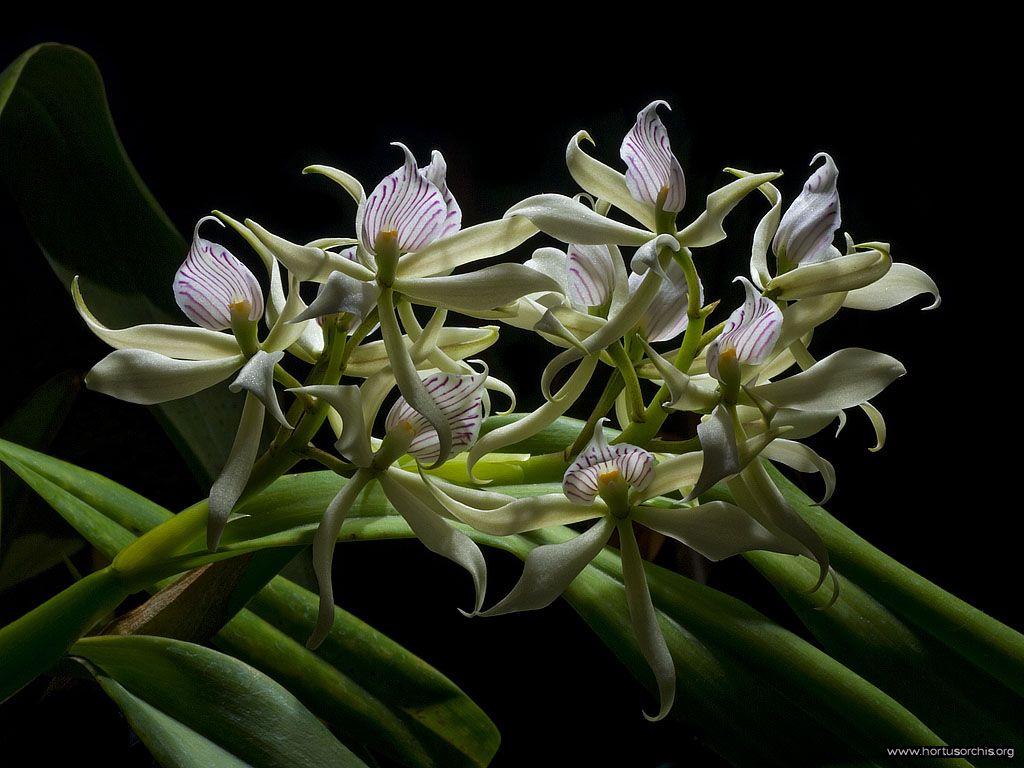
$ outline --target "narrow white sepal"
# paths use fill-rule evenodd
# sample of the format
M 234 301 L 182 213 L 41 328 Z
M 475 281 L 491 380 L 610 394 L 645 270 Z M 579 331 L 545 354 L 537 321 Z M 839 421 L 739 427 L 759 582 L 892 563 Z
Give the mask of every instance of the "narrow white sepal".
M 544 608 L 556 600 L 579 574 L 607 544 L 615 524 L 610 517 L 603 517 L 586 531 L 563 543 L 541 545 L 530 551 L 525 562 L 522 575 L 509 594 L 488 610 L 479 612 L 483 616 L 492 616 Z
M 711 415 L 697 426 L 697 433 L 700 441 L 703 457 L 700 475 L 696 484 L 683 501 L 691 501 L 723 479 L 739 472 L 741 468 L 741 459 L 736 442 L 735 427 L 729 409 L 722 405 L 718 405 Z
M 480 613 L 485 598 L 487 582 L 486 562 L 478 546 L 466 535 L 441 518 L 415 495 L 411 493 L 401 484 L 386 474 L 378 478 L 388 499 L 407 522 L 414 533 L 427 548 L 465 568 L 470 574 L 474 583 L 476 597 L 473 608 L 467 615 L 475 615 Z
M 813 411 L 835 411 L 860 405 L 872 398 L 905 373 L 906 369 L 899 361 L 889 355 L 858 348 L 850 348 L 838 351 L 819 361 L 807 370 L 782 380 L 754 387 L 753 392 L 779 407 Z
M 210 490 L 207 532 L 207 546 L 212 551 L 217 549 L 221 536 L 230 514 L 245 488 L 257 456 L 264 419 L 264 406 L 256 395 L 247 392 L 237 433 L 225 465 Z
M 808 446 L 802 443 L 787 439 L 776 439 L 764 449 L 761 454 L 767 459 L 784 464 L 795 470 L 805 473 L 816 472 L 820 474 L 825 486 L 824 494 L 818 505 L 825 505 L 833 495 L 836 484 L 836 474 L 833 465 Z
M 341 272 L 333 272 L 322 285 L 316 297 L 306 309 L 295 316 L 289 322 L 294 323 L 310 320 L 330 314 L 346 312 L 352 314 L 360 321 L 365 318 L 376 303 L 379 291 L 376 283 L 359 281 Z
M 242 354 L 219 359 L 194 361 L 173 359 L 148 350 L 136 349 L 118 349 L 108 355 L 93 367 L 84 380 L 90 389 L 133 403 L 151 405 L 189 396 L 221 382 L 242 366 L 245 360 Z
M 274 369 L 284 356 L 282 351 L 269 353 L 259 349 L 255 355 L 246 362 L 233 383 L 229 384 L 229 390 L 234 393 L 238 393 L 244 389 L 257 397 L 279 424 L 287 429 L 293 428 L 288 422 L 280 406 L 274 386 Z
M 399 274 L 404 278 L 420 277 L 447 274 L 459 266 L 496 257 L 514 249 L 538 232 L 537 227 L 525 218 L 513 218 L 488 222 L 463 229 L 458 232 L 436 240 L 415 253 L 403 256 L 399 268 Z
M 594 142 L 586 131 L 579 131 L 568 143 L 566 151 L 566 164 L 573 179 L 596 199 L 604 201 L 632 217 L 651 230 L 655 230 L 655 211 L 652 205 L 636 200 L 629 191 L 625 175 L 604 164 L 585 153 L 580 145 L 583 140 Z
M 652 238 L 652 232 L 617 222 L 599 214 L 583 204 L 563 195 L 553 194 L 542 194 L 525 199 L 508 210 L 504 217 L 522 217 L 530 220 L 536 227 L 562 242 L 589 245 L 624 245 L 641 246 Z
M 421 278 L 408 278 L 400 277 L 394 281 L 394 289 L 419 304 L 442 306 L 455 310 L 488 310 L 508 304 L 525 295 L 542 292 L 560 292 L 561 287 L 557 281 L 522 264 L 507 263 L 486 267 L 466 274 Z
M 930 276 L 919 268 L 903 263 L 893 263 L 888 272 L 874 282 L 866 286 L 849 291 L 844 299 L 843 306 L 856 309 L 875 311 L 892 308 L 922 294 L 928 294 L 934 299 L 931 304 L 922 309 L 927 310 L 936 309 L 941 303 L 941 297 L 937 286 Z
M 658 721 L 667 716 L 674 702 L 676 681 L 674 664 L 658 622 L 658 618 L 652 602 L 644 570 L 644 565 L 632 527 L 632 521 L 626 518 L 618 523 L 624 587 L 633 631 L 642 654 L 650 667 L 657 685 L 660 704 L 658 713 L 653 716 L 644 713 L 644 717 L 650 721 Z
M 344 457 L 360 468 L 369 467 L 372 461 L 372 453 L 368 431 L 364 421 L 359 387 L 352 385 L 313 385 L 289 389 L 289 392 L 310 395 L 326 402 L 341 416 L 343 427 L 341 435 L 335 444 L 336 450 Z
M 312 165 L 303 169 L 302 174 L 316 174 L 323 175 L 343 188 L 358 205 L 364 203 L 366 198 L 364 190 L 360 182 L 353 176 L 344 171 L 329 166 L 321 165 Z
M 717 561 L 748 551 L 763 550 L 788 552 L 791 548 L 739 507 L 723 501 L 713 501 L 688 508 L 683 507 L 670 509 L 657 507 L 641 507 L 633 512 L 633 519 L 651 529 L 684 543 L 710 560 Z
M 687 247 L 706 247 L 717 243 L 726 238 L 727 234 L 723 226 L 724 220 L 740 201 L 763 184 L 774 180 L 782 175 L 778 171 L 758 174 L 751 174 L 728 184 L 707 196 L 706 210 L 695 220 L 678 234 L 679 243 Z

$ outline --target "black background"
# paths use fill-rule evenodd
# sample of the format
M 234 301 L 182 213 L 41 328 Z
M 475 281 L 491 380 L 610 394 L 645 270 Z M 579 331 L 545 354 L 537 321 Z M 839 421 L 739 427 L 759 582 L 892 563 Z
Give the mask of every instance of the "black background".
M 323 182 L 298 173 L 308 163 L 330 163 L 354 173 L 368 190 L 401 159 L 388 142 L 402 140 L 425 162 L 432 147 L 443 151 L 466 224 L 492 219 L 529 193 L 576 191 L 563 163 L 565 142 L 582 127 L 598 141 L 593 153 L 617 167 L 617 147 L 637 111 L 654 98 L 667 99 L 674 111 L 662 115 L 688 178 L 689 196 L 682 222 L 699 213 L 705 195 L 727 180 L 722 167 L 787 171 L 779 187 L 792 200 L 816 151 L 830 151 L 839 166 L 844 226 L 858 240 L 888 240 L 895 259 L 923 267 L 941 286 L 943 305 L 922 313 L 923 298 L 885 313 L 845 312 L 814 340 L 819 355 L 850 344 L 884 351 L 904 361 L 909 374 L 875 400 L 889 423 L 889 443 L 875 455 L 870 428 L 856 411 L 839 439 L 815 444 L 837 467 L 840 485 L 829 510 L 877 546 L 937 583 L 1018 628 L 1023 624 L 1017 595 L 1016 476 L 1007 472 L 1018 427 L 1011 366 L 1020 345 L 994 315 L 1013 279 L 1010 251 L 1015 220 L 995 214 L 1004 174 L 994 105 L 972 94 L 973 74 L 944 47 L 878 27 L 876 38 L 811 36 L 789 43 L 708 30 L 662 41 L 603 34 L 581 41 L 578 30 L 558 35 L 548 28 L 502 43 L 493 28 L 465 39 L 406 29 L 265 28 L 257 32 L 196 19 L 174 26 L 139 18 L 133 34 L 57 21 L 3 32 L 0 55 L 5 64 L 36 41 L 55 40 L 80 46 L 98 60 L 121 139 L 145 182 L 183 233 L 213 207 L 254 219 L 294 240 L 351 232 L 352 210 Z M 714 761 L 677 723 L 645 724 L 639 713 L 650 699 L 563 604 L 538 615 L 466 622 L 454 610 L 469 599 L 464 575 L 422 552 L 415 542 L 348 547 L 340 552 L 340 602 L 446 671 L 491 714 L 504 734 L 497 765 L 600 763 L 616 745 L 634 749 L 632 766 Z M 8 346 L 4 367 L 4 412 L 33 386 L 69 365 L 85 370 L 103 354 L 103 345 L 87 338 L 5 194 L 0 192 L 6 296 L 0 311 Z M 201 495 L 143 409 L 122 407 L 85 392 L 66 430 L 87 431 L 96 442 L 56 443 L 57 454 L 106 473 L 170 506 L 183 506 Z M 720 320 L 742 297 L 729 278 L 746 273 L 750 234 L 764 207 L 758 199 L 737 211 L 726 242 L 697 256 L 709 295 L 724 297 Z M 523 404 L 537 403 L 535 372 L 552 351 L 520 340 L 487 362 L 516 384 Z M 70 738 L 116 759 L 147 764 L 114 714 L 73 729 Z M 21 748 L 44 734 L 43 719 L 68 715 L 73 699 L 55 713 L 25 701 L 0 709 L 0 737 Z M 751 569 L 739 561 L 712 572 L 712 582 L 747 596 L 786 622 L 786 613 Z M 123 451 L 121 460 L 100 457 L 111 446 Z

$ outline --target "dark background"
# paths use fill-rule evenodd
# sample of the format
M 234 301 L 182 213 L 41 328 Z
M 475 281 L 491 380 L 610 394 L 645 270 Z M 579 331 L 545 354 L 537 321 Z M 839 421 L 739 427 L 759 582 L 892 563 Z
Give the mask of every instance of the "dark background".
M 213 207 L 253 219 L 294 240 L 351 232 L 352 209 L 325 182 L 299 175 L 308 163 L 334 164 L 358 176 L 368 191 L 401 161 L 389 142 L 403 140 L 424 162 L 433 147 L 444 151 L 451 185 L 469 224 L 491 219 L 530 193 L 576 191 L 563 162 L 565 142 L 582 127 L 598 141 L 593 153 L 618 168 L 617 147 L 637 111 L 656 97 L 670 101 L 674 112 L 662 115 L 687 176 L 689 198 L 681 222 L 699 214 L 705 195 L 727 180 L 722 167 L 787 171 L 779 185 L 788 201 L 798 192 L 816 151 L 829 151 L 839 165 L 844 227 L 858 240 L 888 240 L 895 259 L 923 267 L 940 285 L 944 304 L 934 312 L 920 313 L 924 298 L 882 314 L 846 311 L 814 340 L 819 356 L 851 344 L 896 355 L 909 372 L 876 400 L 889 423 L 889 443 L 876 455 L 868 422 L 856 410 L 839 439 L 816 444 L 839 470 L 838 492 L 828 507 L 837 517 L 905 564 L 1018 629 L 1023 626 L 1017 587 L 1016 490 L 1008 466 L 1018 426 L 1009 367 L 1019 345 L 992 315 L 1012 277 L 1005 273 L 1014 218 L 997 217 L 992 204 L 1001 194 L 995 110 L 965 87 L 972 77 L 947 50 L 894 33 L 876 46 L 810 38 L 796 45 L 755 43 L 708 32 L 717 41 L 662 50 L 652 43 L 602 38 L 600 45 L 572 46 L 571 36 L 524 38 L 512 46 L 493 38 L 444 40 L 427 33 L 393 37 L 376 30 L 332 34 L 326 29 L 244 31 L 197 21 L 156 33 L 139 19 L 139 33 L 127 35 L 79 24 L 51 22 L 2 33 L 0 55 L 4 65 L 32 44 L 50 39 L 80 46 L 98 60 L 122 142 L 144 180 L 183 233 Z M 564 604 L 538 615 L 465 622 L 453 609 L 468 602 L 464 575 L 408 542 L 345 547 L 339 554 L 342 604 L 427 658 L 465 688 L 497 722 L 505 741 L 495 765 L 526 765 L 544 744 L 552 765 L 601 760 L 613 742 L 634 748 L 634 766 L 714 760 L 676 723 L 646 724 L 639 715 L 649 698 Z M 5 193 L 0 191 L 6 297 L 0 311 L 5 330 L 4 413 L 35 385 L 68 366 L 84 371 L 105 352 L 78 324 Z M 202 495 L 146 412 L 83 392 L 54 453 L 101 471 L 173 508 Z M 724 297 L 719 319 L 742 299 L 730 277 L 746 273 L 750 234 L 764 207 L 760 198 L 740 208 L 726 227 L 735 236 L 696 257 L 709 295 Z M 537 402 L 535 371 L 551 352 L 513 340 L 487 362 L 515 383 L 525 406 Z M 743 595 L 786 622 L 786 610 L 744 562 L 713 569 L 710 582 Z M 115 714 L 82 726 L 82 746 L 146 764 Z M 42 721 L 67 714 L 74 699 L 61 711 L 0 708 L 0 738 L 21 746 L 43 736 Z M 381 67 L 383 60 L 399 64 L 401 75 Z M 100 457 L 114 447 L 122 458 Z M 8 603 L 5 621 L 19 613 Z

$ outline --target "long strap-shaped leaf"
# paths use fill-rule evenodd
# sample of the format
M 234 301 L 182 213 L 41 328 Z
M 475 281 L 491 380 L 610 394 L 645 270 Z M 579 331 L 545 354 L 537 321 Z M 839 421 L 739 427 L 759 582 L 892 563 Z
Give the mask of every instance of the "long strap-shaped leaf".
M 172 278 L 188 247 L 143 183 L 120 144 L 105 98 L 103 83 L 94 61 L 82 51 L 68 46 L 47 44 L 30 49 L 0 74 L 0 177 L 18 206 L 30 230 L 61 282 L 69 289 L 73 275 L 80 275 L 93 309 L 109 325 L 119 327 L 146 322 L 181 322 L 171 291 Z M 230 397 L 224 388 L 214 388 L 187 399 L 156 406 L 156 412 L 201 481 L 208 483 L 218 472 L 229 447 L 240 410 L 240 399 Z

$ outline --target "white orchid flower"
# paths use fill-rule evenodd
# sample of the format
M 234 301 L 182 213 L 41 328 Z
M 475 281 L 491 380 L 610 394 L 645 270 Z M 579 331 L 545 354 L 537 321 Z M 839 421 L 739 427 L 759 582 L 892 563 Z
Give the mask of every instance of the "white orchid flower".
M 488 616 L 544 608 L 555 600 L 606 545 L 614 531 L 619 531 L 626 597 L 635 637 L 656 678 L 660 700 L 659 712 L 650 720 L 665 718 L 672 706 L 675 690 L 675 668 L 658 625 L 632 525 L 634 521 L 690 546 L 713 561 L 758 548 L 793 553 L 791 543 L 777 537 L 735 505 L 717 501 L 695 506 L 670 506 L 652 502 L 656 496 L 694 479 L 694 461 L 673 459 L 655 467 L 653 454 L 630 444 L 608 445 L 601 420 L 590 443 L 565 472 L 561 493 L 519 498 L 449 485 L 424 477 L 436 501 L 453 517 L 487 534 L 510 535 L 548 526 L 597 519 L 589 529 L 565 543 L 536 547 L 527 557 L 521 578 L 506 597 L 479 615 Z
M 394 378 L 404 398 L 436 429 L 440 443 L 438 464 L 452 455 L 452 438 L 443 416 L 423 390 L 421 378 L 405 344 L 396 312 L 395 293 L 411 302 L 469 313 L 493 310 L 531 293 L 558 290 L 557 282 L 520 264 L 500 264 L 457 275 L 450 274 L 456 267 L 500 255 L 520 244 L 538 231 L 529 221 L 506 219 L 461 230 L 461 211 L 447 185 L 445 161 L 436 150 L 428 167 L 420 170 L 412 153 L 403 145 L 397 144 L 405 153 L 405 164 L 380 182 L 367 198 L 357 180 L 337 169 L 315 166 L 306 170 L 322 174 L 341 184 L 357 203 L 357 240 L 336 239 L 332 244 L 356 247 L 354 260 L 314 245 L 300 246 L 285 241 L 252 222 L 245 223 L 288 269 L 302 279 L 327 283 L 321 296 L 301 318 L 322 311 L 360 313 L 375 300 L 378 305 L 381 331 Z
M 227 517 L 242 493 L 253 465 L 267 410 L 284 428 L 290 428 L 274 391 L 274 372 L 286 349 L 297 341 L 304 328 L 286 322 L 302 307 L 296 284 L 263 342 L 257 339 L 257 323 L 264 315 L 264 296 L 253 273 L 224 247 L 199 236 L 202 223 L 220 220 L 210 215 L 197 223 L 190 249 L 172 284 L 178 306 L 198 327 L 157 324 L 145 324 L 123 329 L 109 329 L 93 316 L 85 303 L 76 277 L 71 288 L 79 314 L 96 335 L 116 349 L 90 370 L 85 381 L 89 388 L 129 402 L 150 405 L 189 396 L 221 382 L 239 372 L 229 389 L 234 392 L 246 391 L 246 398 L 236 437 L 224 467 L 211 489 L 208 544 L 215 549 Z
M 316 533 L 313 545 L 314 567 L 320 588 L 320 609 L 317 623 L 309 642 L 311 649 L 320 644 L 333 624 L 334 606 L 332 575 L 333 556 L 337 538 L 346 515 L 364 487 L 374 480 L 378 481 L 385 495 L 420 540 L 432 551 L 448 558 L 467 569 L 475 582 L 476 598 L 472 613 L 478 612 L 482 606 L 486 589 L 486 564 L 478 546 L 467 536 L 443 520 L 421 499 L 427 494 L 413 492 L 395 477 L 408 475 L 418 481 L 416 476 L 390 467 L 404 454 L 412 455 L 422 465 L 435 465 L 441 452 L 441 442 L 436 428 L 402 396 L 396 401 L 385 420 L 386 436 L 375 452 L 371 446 L 370 433 L 363 416 L 362 397 L 359 387 L 348 385 L 316 385 L 289 390 L 325 400 L 341 415 L 345 427 L 334 448 L 359 469 L 328 506 Z M 488 377 L 486 365 L 483 372 L 466 375 L 435 373 L 423 379 L 423 388 L 445 420 L 453 452 L 464 450 L 476 440 L 485 414 L 483 389 Z

